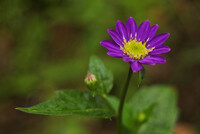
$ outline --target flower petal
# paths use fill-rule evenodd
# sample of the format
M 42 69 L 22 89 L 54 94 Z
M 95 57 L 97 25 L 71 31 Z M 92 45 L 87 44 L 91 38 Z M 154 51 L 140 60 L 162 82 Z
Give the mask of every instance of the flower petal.
M 141 64 L 154 65 L 156 64 L 154 60 L 150 57 L 146 57 L 137 61 L 141 63 Z
M 120 34 L 123 39 L 124 39 L 125 37 L 126 41 L 128 41 L 128 38 L 126 26 L 120 21 L 117 21 L 116 26 L 116 32 L 118 32 L 119 36 Z M 123 38 L 123 37 L 124 37 L 124 38 Z
M 125 55 L 122 57 L 123 61 L 128 62 L 133 62 L 135 60 L 126 55 Z
M 123 57 L 123 52 L 121 51 L 110 51 L 106 53 L 109 54 L 107 55 L 114 57 Z
M 137 30 L 137 25 L 135 21 L 131 16 L 127 21 L 126 24 L 127 31 L 129 39 L 130 39 L 131 33 L 134 40 L 135 37 L 135 34 Z
M 142 64 L 144 64 L 155 65 L 157 63 L 165 63 L 166 61 L 166 60 L 163 56 L 159 55 L 150 55 L 138 61 Z
M 155 55 L 166 53 L 170 51 L 171 50 L 168 46 L 164 45 L 160 45 L 162 46 L 157 47 L 151 52 L 148 54 Z
M 152 40 L 150 40 L 147 44 L 147 48 L 150 48 L 155 47 L 161 45 L 169 38 L 170 34 L 168 33 L 162 33 L 160 34 L 159 34 L 153 37 Z
M 120 50 L 119 44 L 118 46 L 115 42 L 114 42 L 110 40 L 104 40 L 100 42 L 101 45 L 111 51 L 114 50 Z
M 152 54 L 152 58 L 153 57 L 155 58 L 153 60 L 157 63 L 165 63 L 166 61 L 166 60 L 163 56 L 159 55 L 155 55 L 153 56 Z
M 144 41 L 147 37 L 149 33 L 150 27 L 150 22 L 147 20 L 142 23 L 140 25 L 137 31 L 137 41 Z
M 109 29 L 108 28 L 108 32 L 112 38 L 118 45 L 123 46 L 123 40 L 117 32 L 113 30 Z
M 156 24 L 150 27 L 150 29 L 149 34 L 147 39 L 150 40 L 153 38 L 157 31 L 159 27 L 160 26 Z
M 163 56 L 159 55 L 150 55 L 146 57 L 139 61 L 140 63 L 144 64 L 146 63 L 141 63 L 146 61 L 144 60 L 148 61 L 146 60 L 150 60 L 155 63 L 165 63 L 166 61 L 166 60 Z
M 130 62 L 130 66 L 131 66 L 133 72 L 137 72 L 141 70 L 143 68 L 141 64 L 139 62 L 135 61 L 134 62 Z

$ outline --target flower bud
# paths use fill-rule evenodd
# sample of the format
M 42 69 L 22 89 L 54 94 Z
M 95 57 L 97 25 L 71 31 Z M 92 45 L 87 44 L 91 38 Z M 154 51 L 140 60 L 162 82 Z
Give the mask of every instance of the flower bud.
M 94 74 L 90 73 L 88 73 L 85 78 L 84 81 L 89 90 L 94 91 L 96 90 L 98 86 L 98 82 L 96 76 Z
M 143 113 L 139 113 L 138 116 L 138 121 L 141 122 L 145 121 L 146 117 L 146 114 L 142 112 Z

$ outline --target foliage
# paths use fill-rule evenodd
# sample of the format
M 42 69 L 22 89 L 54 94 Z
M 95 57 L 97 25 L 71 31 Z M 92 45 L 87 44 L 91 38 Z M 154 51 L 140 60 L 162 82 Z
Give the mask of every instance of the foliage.
M 110 92 L 112 86 L 113 80 L 112 73 L 108 70 L 100 59 L 96 56 L 92 56 L 90 60 L 89 68 L 88 72 L 96 75 L 99 83 L 97 90 L 97 94 L 93 95 L 93 91 L 91 92 L 87 91 L 67 90 L 63 90 L 57 91 L 57 97 L 47 101 L 31 107 L 27 108 L 17 108 L 17 109 L 27 113 L 49 115 L 79 115 L 84 116 L 95 117 L 110 118 L 114 116 L 117 116 L 117 112 L 119 104 L 119 99 L 113 96 L 107 95 L 105 91 Z M 158 85 L 156 86 L 144 87 L 135 94 L 125 105 L 123 115 L 123 123 L 126 131 L 130 131 L 134 133 L 141 134 L 169 134 L 173 133 L 172 129 L 175 123 L 177 115 L 176 100 L 176 94 L 170 86 Z
M 99 96 L 93 97 L 90 92 L 86 91 L 66 90 L 62 90 L 55 92 L 57 93 L 57 97 L 50 100 L 37 105 L 29 108 L 16 108 L 19 110 L 29 113 L 37 114 L 50 115 L 58 115 L 56 116 L 65 115 L 75 115 L 90 116 L 97 117 L 110 118 L 113 114 L 113 113 L 109 108 L 104 100 L 100 97 Z
M 108 94 L 111 90 L 113 86 L 113 75 L 111 71 L 107 69 L 103 63 L 98 57 L 94 56 L 93 55 L 90 59 L 90 61 L 88 73 L 92 73 L 97 77 L 98 83 L 98 87 L 96 93 L 103 94 Z
M 178 111 L 176 105 L 177 96 L 175 91 L 169 86 L 163 85 L 157 85 L 153 86 L 147 87 L 142 87 L 125 105 L 123 112 L 123 123 L 125 127 L 134 133 L 141 134 L 173 134 L 173 128 L 176 122 L 177 114 L 178 116 Z M 119 103 L 119 99 L 113 96 L 109 96 L 107 99 L 110 104 L 113 108 L 117 114 L 118 107 Z
M 114 114 L 114 113 L 107 102 L 102 96 L 105 96 L 111 90 L 113 82 L 113 76 L 111 72 L 107 69 L 103 63 L 98 57 L 94 56 L 92 56 L 90 60 L 89 68 L 88 73 L 92 73 L 96 75 L 99 84 L 98 85 L 96 93 L 98 93 L 98 96 L 93 96 L 93 93 L 86 91 L 67 90 L 63 91 L 57 91 L 57 97 L 45 102 L 29 108 L 16 108 L 24 112 L 36 114 L 53 115 L 69 115 L 76 114 L 74 115 L 93 116 L 98 117 L 111 118 Z
M 138 91 L 128 103 L 130 105 L 132 114 L 132 118 L 126 118 L 129 119 L 124 121 L 124 125 L 131 129 L 139 134 L 170 134 L 174 133 L 172 131 L 175 124 L 178 112 L 177 109 L 176 105 L 177 97 L 176 93 L 170 86 L 160 85 L 155 85 L 157 86 L 145 87 L 144 87 Z

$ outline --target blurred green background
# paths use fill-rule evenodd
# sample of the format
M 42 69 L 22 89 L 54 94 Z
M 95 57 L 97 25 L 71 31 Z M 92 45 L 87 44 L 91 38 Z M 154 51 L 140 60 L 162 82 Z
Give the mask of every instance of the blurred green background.
M 115 119 L 111 120 L 91 119 L 74 116 L 54 117 L 26 114 L 14 109 L 15 107 L 30 106 L 38 103 L 54 96 L 53 91 L 60 89 L 87 89 L 84 85 L 83 80 L 87 70 L 89 58 L 92 54 L 98 55 L 113 72 L 115 79 L 115 84 L 112 93 L 118 96 L 124 83 L 124 78 L 127 74 L 129 65 L 120 59 L 110 57 L 106 55 L 107 50 L 98 43 L 102 40 L 110 39 L 106 29 L 113 29 L 117 20 L 121 20 L 124 22 L 131 16 L 135 19 L 138 24 L 147 19 L 153 24 L 159 24 L 160 27 L 158 32 L 169 32 L 171 35 L 166 44 L 171 47 L 172 51 L 165 55 L 167 59 L 167 63 L 154 66 L 146 66 L 146 77 L 143 85 L 150 85 L 160 83 L 172 85 L 179 95 L 178 104 L 180 111 L 179 118 L 175 129 L 178 134 L 191 134 L 200 133 L 200 107 L 200 53 L 200 45 L 199 41 L 200 33 L 200 1 L 196 0 L 150 0 L 146 1 L 140 0 L 1 0 L 0 3 L 0 114 L 0 134 L 116 134 Z M 129 91 L 131 96 L 137 86 L 133 83 L 136 78 L 134 75 Z

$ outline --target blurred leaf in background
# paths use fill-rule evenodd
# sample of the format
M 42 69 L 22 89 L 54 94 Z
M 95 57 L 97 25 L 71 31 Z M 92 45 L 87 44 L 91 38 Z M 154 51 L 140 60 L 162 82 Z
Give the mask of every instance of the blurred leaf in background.
M 174 134 L 173 129 L 178 117 L 177 100 L 177 95 L 175 91 L 171 86 L 165 85 L 154 85 L 152 86 L 145 86 L 135 93 L 133 97 L 125 104 L 123 115 L 123 121 L 124 127 L 128 129 L 126 130 L 132 131 L 129 133 L 138 134 Z M 117 113 L 119 103 L 119 99 L 115 97 L 112 97 L 108 96 L 108 101 L 116 112 Z
M 178 110 L 176 106 L 177 104 L 177 95 L 175 91 L 169 86 L 163 85 L 153 85 L 155 86 L 146 87 L 142 87 L 142 89 L 136 93 L 133 97 L 129 102 L 129 103 L 132 108 L 133 113 L 132 114 L 132 121 L 131 118 L 130 118 L 125 121 L 125 124 L 127 127 L 134 128 L 138 134 L 173 134 L 172 130 L 176 122 L 177 117 L 178 113 Z M 138 128 L 136 127 L 141 126 Z

